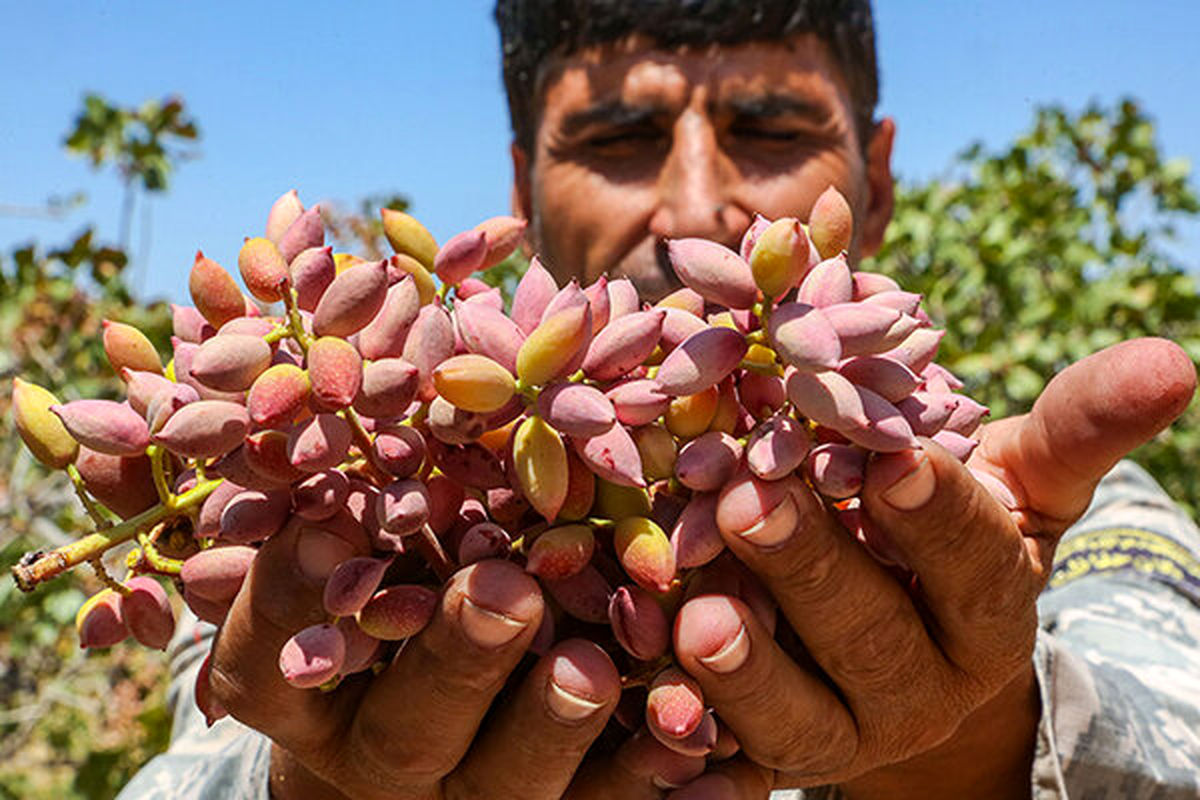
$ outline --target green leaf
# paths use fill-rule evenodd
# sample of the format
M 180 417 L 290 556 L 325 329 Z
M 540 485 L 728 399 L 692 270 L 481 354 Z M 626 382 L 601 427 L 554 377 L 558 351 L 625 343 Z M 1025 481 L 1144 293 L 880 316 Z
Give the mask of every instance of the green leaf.
M 1027 410 L 1046 381 L 1069 362 L 1121 340 L 1147 335 L 1166 336 L 1180 343 L 1194 360 L 1200 359 L 1200 300 L 1194 275 L 1169 246 L 1179 222 L 1196 220 L 1200 207 L 1186 161 L 1159 153 L 1153 121 L 1135 100 L 1127 99 L 1108 105 L 1094 103 L 1079 112 L 1053 105 L 1037 109 L 1028 129 L 1007 146 L 992 150 L 977 142 L 962 151 L 939 178 L 917 183 L 899 182 L 894 217 L 875 262 L 864 267 L 892 274 L 907 289 L 923 293 L 930 317 L 948 329 L 938 360 L 964 377 L 970 393 L 993 408 L 993 418 Z M 1189 412 L 1164 435 L 1136 455 L 1186 507 L 1200 508 L 1200 482 L 1194 481 L 1191 465 L 1200 461 L 1200 413 Z

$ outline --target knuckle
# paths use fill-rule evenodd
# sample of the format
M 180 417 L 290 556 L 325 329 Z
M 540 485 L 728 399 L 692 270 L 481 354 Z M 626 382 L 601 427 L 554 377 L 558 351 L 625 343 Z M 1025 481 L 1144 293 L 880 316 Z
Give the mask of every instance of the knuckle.
M 370 785 L 389 786 L 433 783 L 451 771 L 457 763 L 457 755 L 442 747 L 429 747 L 421 737 L 401 736 L 386 723 L 386 718 L 375 714 L 358 714 L 342 755 L 353 762 L 356 774 Z
M 966 656 L 956 659 L 956 664 L 967 675 L 975 694 L 983 698 L 989 697 L 1031 663 L 1037 636 L 1037 618 L 1035 609 L 1021 623 L 1015 623 L 1001 635 L 995 636 Z
M 1035 605 L 1037 596 L 1033 580 L 1031 580 L 1032 566 L 1021 542 L 1013 542 L 1013 547 L 998 550 L 995 557 L 979 563 L 970 575 L 963 590 L 959 591 L 952 611 L 962 620 L 969 620 L 974 624 L 985 624 L 993 622 L 1010 624 L 1014 616 L 1023 616 L 1026 611 Z
M 860 717 L 862 740 L 861 750 L 873 762 L 897 762 L 930 750 L 952 737 L 975 705 L 970 698 L 971 690 L 955 675 L 934 669 L 924 681 L 916 685 L 907 695 L 898 698 L 894 704 L 870 714 L 864 710 Z
M 484 785 L 472 774 L 463 774 L 460 770 L 450 774 L 444 782 L 442 800 L 472 800 L 476 798 L 497 796 L 498 788 L 494 781 L 489 781 Z
M 784 772 L 816 775 L 839 772 L 854 759 L 858 746 L 857 731 L 847 715 L 839 714 L 829 719 L 807 725 L 796 725 L 782 729 L 747 751 L 754 761 L 766 767 Z
M 426 649 L 427 665 L 438 678 L 432 684 L 432 690 L 437 696 L 437 701 L 449 705 L 461 705 L 466 697 L 473 703 L 480 697 L 491 697 L 501 690 L 507 678 L 507 671 L 496 660 L 470 659 L 464 658 L 462 653 L 450 654 Z
M 214 700 L 234 717 L 240 721 L 254 726 L 254 721 L 245 718 L 252 715 L 256 705 L 251 701 L 254 693 L 244 683 L 236 669 L 231 672 L 225 668 L 227 663 L 237 664 L 236 660 L 227 661 L 216 657 L 215 651 L 209 674 L 209 684 Z
M 802 604 L 827 602 L 841 593 L 843 584 L 841 577 L 846 542 L 833 532 L 826 529 L 812 531 L 801 531 L 794 537 L 796 541 L 790 549 L 789 558 L 767 559 L 763 571 L 771 582 L 779 586 L 790 597 Z
M 1030 661 L 1036 642 L 1039 623 L 1035 595 L 1025 599 L 1019 597 L 1018 581 L 1006 584 L 1013 587 L 1011 594 L 1016 596 L 1006 601 L 1003 590 L 1004 582 L 997 584 L 1001 589 L 992 588 L 963 599 L 955 608 L 955 625 L 961 629 L 972 631 L 971 637 L 963 640 L 945 643 L 947 655 L 952 662 L 966 673 L 990 679 L 994 676 L 1011 676 Z
M 920 718 L 920 724 L 909 723 L 901 728 L 892 730 L 873 747 L 879 760 L 891 762 L 905 760 L 933 749 L 953 736 L 958 727 L 957 720 L 952 723 L 948 718 L 936 717 L 932 718 Z
M 861 621 L 855 629 L 848 630 L 842 646 L 831 651 L 824 666 L 837 683 L 853 687 L 857 690 L 875 693 L 910 686 L 920 669 L 924 629 L 911 623 L 907 609 L 899 604 L 889 604 L 872 612 L 861 613 L 856 616 Z
M 268 736 L 307 765 L 322 759 L 335 735 L 331 729 L 300 726 L 288 723 L 295 718 L 283 713 L 274 697 L 269 697 L 244 673 L 237 669 L 227 669 L 226 664 L 237 664 L 236 660 L 218 661 L 214 658 L 209 675 L 210 690 L 216 702 L 241 723 Z M 306 695 L 296 698 L 301 702 L 312 700 L 311 696 Z M 303 690 L 295 690 L 299 695 Z
M 980 528 L 988 525 L 988 511 L 982 502 L 982 490 L 968 492 L 962 497 L 956 497 L 953 503 L 941 509 L 942 513 L 925 518 L 921 525 L 928 530 L 936 531 L 938 535 L 922 537 L 922 545 L 926 557 L 940 561 L 947 561 L 958 558 L 965 548 L 970 546 L 972 534 Z

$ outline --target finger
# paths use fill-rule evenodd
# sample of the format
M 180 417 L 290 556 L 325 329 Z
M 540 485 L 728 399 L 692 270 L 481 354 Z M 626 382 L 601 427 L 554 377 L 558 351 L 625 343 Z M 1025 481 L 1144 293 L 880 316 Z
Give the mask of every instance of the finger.
M 870 522 L 884 531 L 918 579 L 916 588 L 931 618 L 931 628 L 944 654 L 957 666 L 975 677 L 1010 675 L 1029 660 L 1037 630 L 1036 599 L 1042 583 L 1036 543 L 1022 536 L 1010 515 L 953 455 L 930 439 L 921 439 L 922 449 L 879 455 L 869 465 L 861 497 Z
M 287 640 L 303 628 L 327 621 L 322 602 L 323 583 L 334 566 L 342 560 L 362 554 L 343 538 L 296 518 L 263 544 L 213 644 L 210 683 L 216 700 L 241 722 L 267 735 L 308 763 L 309 757 L 328 752 L 327 741 L 348 717 L 350 707 L 337 695 L 296 688 L 286 683 L 278 665 L 280 649 Z
M 706 702 L 712 705 L 737 738 L 743 752 L 752 760 L 772 769 L 818 774 L 831 773 L 845 766 L 857 751 L 856 722 L 831 689 L 816 676 L 799 667 L 778 646 L 743 602 L 723 595 L 702 595 L 686 602 L 677 614 L 674 634 L 675 654 L 680 664 L 700 685 Z
M 777 481 L 768 485 L 742 474 L 723 489 L 716 516 L 723 539 L 731 551 L 763 581 L 808 652 L 842 692 L 869 742 L 884 735 L 887 725 L 926 711 L 907 703 L 927 703 L 917 690 L 923 687 L 931 691 L 950 677 L 951 668 L 927 632 L 924 621 L 907 592 L 827 511 L 810 487 L 797 480 Z M 890 748 L 909 746 L 898 740 L 882 745 Z
M 1075 363 L 1052 379 L 1029 413 L 1018 422 L 985 427 L 975 462 L 1009 483 L 1043 522 L 1044 532 L 1062 533 L 1087 507 L 1096 483 L 1119 459 L 1166 427 L 1184 411 L 1196 390 L 1196 368 L 1181 347 L 1164 339 L 1142 338 L 1115 345 Z
M 703 773 L 705 769 L 705 758 L 697 756 L 685 756 L 669 749 L 655 739 L 644 726 L 622 744 L 611 758 L 588 759 L 576 775 L 564 796 L 570 800 L 608 800 L 615 797 L 624 800 L 658 800 L 664 791 L 683 786 Z
M 763 800 L 769 797 L 772 785 L 772 772 L 745 759 L 733 759 L 709 767 L 704 775 L 667 795 L 667 800 Z
M 539 625 L 544 606 L 536 582 L 515 564 L 493 560 L 479 562 L 459 571 L 447 582 L 439 607 L 427 629 L 408 642 L 392 663 L 376 677 L 365 694 L 342 749 L 345 756 L 356 759 L 356 769 L 376 785 L 430 786 L 451 772 L 466 753 L 490 704 L 529 645 Z
M 621 694 L 620 677 L 609 656 L 597 644 L 579 638 L 560 642 L 536 664 L 513 699 L 488 726 L 457 770 L 448 777 L 449 796 L 537 799 L 561 797 L 589 747 L 603 729 Z

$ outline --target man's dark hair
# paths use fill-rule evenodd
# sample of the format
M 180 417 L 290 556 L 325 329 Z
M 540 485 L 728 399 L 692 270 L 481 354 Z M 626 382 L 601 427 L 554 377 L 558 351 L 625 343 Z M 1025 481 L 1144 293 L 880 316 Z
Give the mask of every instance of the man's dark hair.
M 638 33 L 665 47 L 708 43 L 733 44 L 754 41 L 779 41 L 800 33 L 812 33 L 826 43 L 847 82 L 859 135 L 864 148 L 870 134 L 874 110 L 878 100 L 878 75 L 870 0 L 496 0 L 495 17 L 500 32 L 503 55 L 503 74 L 514 135 L 518 144 L 533 157 L 533 140 L 538 122 L 536 99 L 540 71 L 550 57 L 569 55 L 587 46 L 618 41 Z

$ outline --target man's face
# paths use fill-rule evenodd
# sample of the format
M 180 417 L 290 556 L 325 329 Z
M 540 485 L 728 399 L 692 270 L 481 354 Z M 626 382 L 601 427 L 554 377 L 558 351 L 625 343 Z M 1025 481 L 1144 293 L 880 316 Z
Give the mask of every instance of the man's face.
M 847 89 L 824 44 L 805 34 L 783 43 L 760 43 L 665 52 L 640 39 L 593 47 L 554 62 L 543 79 L 541 115 L 532 157 L 514 145 L 516 211 L 530 219 L 533 247 L 560 282 L 573 278 L 589 283 L 602 274 L 630 277 L 646 299 L 659 298 L 679 285 L 661 246 L 665 239 L 700 235 L 735 247 L 756 212 L 771 218 L 790 215 L 806 219 L 817 196 L 832 183 L 849 199 L 857 224 L 853 255 L 868 254 L 877 248 L 891 210 L 890 153 L 893 129 L 889 119 L 877 126 L 864 159 Z

